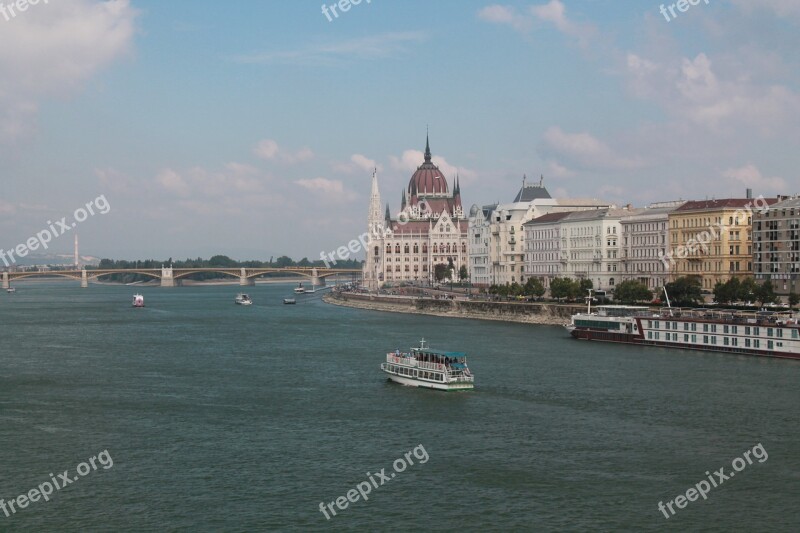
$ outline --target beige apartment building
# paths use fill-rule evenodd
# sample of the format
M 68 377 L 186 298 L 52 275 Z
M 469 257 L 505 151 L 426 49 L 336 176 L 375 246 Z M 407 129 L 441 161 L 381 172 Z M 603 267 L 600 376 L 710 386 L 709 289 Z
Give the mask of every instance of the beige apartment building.
M 729 198 L 713 200 L 689 201 L 668 214 L 669 233 L 669 252 L 660 259 L 667 269 L 669 280 L 673 281 L 679 277 L 692 275 L 700 277 L 703 291 L 711 291 L 717 282 L 725 282 L 734 277 L 753 276 L 752 222 L 754 211 L 776 202 L 776 199 Z

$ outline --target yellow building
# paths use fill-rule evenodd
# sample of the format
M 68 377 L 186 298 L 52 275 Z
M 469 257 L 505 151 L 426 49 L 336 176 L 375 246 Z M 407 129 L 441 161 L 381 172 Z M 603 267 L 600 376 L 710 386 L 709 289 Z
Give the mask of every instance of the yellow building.
M 734 277 L 753 276 L 752 222 L 753 212 L 773 203 L 777 200 L 760 198 L 754 198 L 690 201 L 671 212 L 668 217 L 669 237 L 669 252 L 660 258 L 668 270 L 670 282 L 681 276 L 700 276 L 703 291 L 711 291 L 717 282 L 725 282 Z

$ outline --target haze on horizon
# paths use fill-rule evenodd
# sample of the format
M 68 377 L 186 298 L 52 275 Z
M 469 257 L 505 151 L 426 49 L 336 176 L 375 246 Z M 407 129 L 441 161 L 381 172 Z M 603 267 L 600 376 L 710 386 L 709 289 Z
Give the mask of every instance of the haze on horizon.
M 450 181 L 459 173 L 465 207 L 513 199 L 524 175 L 543 180 L 553 196 L 590 197 L 639 206 L 660 200 L 743 197 L 746 187 L 763 196 L 799 193 L 800 74 L 800 3 L 789 0 L 714 0 L 696 5 L 669 22 L 658 12 L 661 2 L 548 0 L 497 4 L 477 0 L 431 2 L 375 0 L 360 3 L 330 22 L 315 1 L 250 2 L 232 6 L 204 0 L 188 3 L 146 0 L 65 0 L 35 5 L 0 24 L 0 248 L 10 249 L 102 194 L 112 209 L 78 224 L 82 254 L 121 259 L 209 257 L 220 253 L 236 259 L 267 259 L 271 256 L 318 259 L 320 252 L 342 246 L 365 230 L 372 169 L 377 166 L 383 200 L 396 213 L 402 190 L 421 159 L 428 127 L 434 160 Z M 52 252 L 71 253 L 73 240 L 69 232 L 50 244 Z

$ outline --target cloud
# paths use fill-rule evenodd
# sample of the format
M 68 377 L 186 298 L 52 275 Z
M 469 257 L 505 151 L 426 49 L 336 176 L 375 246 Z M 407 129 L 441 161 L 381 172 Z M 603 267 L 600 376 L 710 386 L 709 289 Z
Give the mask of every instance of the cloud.
M 32 135 L 36 130 L 36 121 L 40 103 L 48 98 L 61 97 L 77 91 L 83 83 L 92 78 L 99 71 L 132 51 L 137 11 L 132 8 L 128 0 L 97 1 L 93 0 L 71 0 L 30 5 L 28 9 L 7 21 L 0 15 L 0 95 L 3 105 L 0 109 L 0 144 L 16 143 Z
M 478 11 L 478 18 L 490 23 L 507 25 L 522 33 L 528 33 L 536 26 L 536 22 L 552 24 L 562 33 L 577 40 L 580 45 L 585 47 L 598 32 L 593 25 L 576 23 L 567 18 L 565 5 L 559 0 L 551 0 L 546 4 L 532 5 L 528 7 L 527 12 L 519 13 L 514 7 L 495 4 L 486 7 Z
M 263 139 L 257 143 L 253 150 L 254 155 L 265 160 L 279 160 L 288 164 L 294 164 L 312 159 L 314 155 L 313 151 L 307 147 L 302 148 L 295 152 L 288 151 L 280 148 L 276 141 L 269 139 Z
M 514 7 L 499 5 L 495 4 L 486 7 L 480 10 L 477 15 L 479 19 L 492 23 L 499 24 L 506 24 L 519 31 L 528 31 L 531 27 L 532 19 L 518 13 Z
M 553 155 L 556 159 L 563 158 L 575 165 L 585 169 L 633 169 L 645 165 L 640 158 L 631 158 L 619 156 L 604 143 L 588 133 L 578 133 L 572 134 L 566 133 L 557 127 L 551 127 L 545 132 L 543 150 L 548 155 Z M 551 168 L 564 169 L 559 162 L 555 162 Z
M 424 152 L 417 150 L 410 149 L 404 151 L 400 157 L 390 156 L 389 159 L 391 164 L 394 169 L 413 173 L 424 161 Z M 468 182 L 477 177 L 477 173 L 465 167 L 460 167 L 450 164 L 445 158 L 438 156 L 433 156 L 432 161 L 449 181 L 452 181 L 458 173 L 460 179 L 464 178 Z
M 325 44 L 319 44 L 293 50 L 268 52 L 233 56 L 232 61 L 243 64 L 303 64 L 313 66 L 334 66 L 350 60 L 359 59 L 369 60 L 380 59 L 406 52 L 408 44 L 419 44 L 425 40 L 424 34 L 417 32 L 394 32 Z
M 14 205 L 4 201 L 0 198 L 0 216 L 13 215 L 16 213 L 16 209 Z
M 190 191 L 189 185 L 186 182 L 181 175 L 171 169 L 163 169 L 155 178 L 157 184 L 165 190 L 185 197 Z
M 347 174 L 352 174 L 368 172 L 370 173 L 376 168 L 380 173 L 384 168 L 374 160 L 367 157 L 361 154 L 353 154 L 350 158 L 349 162 L 345 163 L 339 162 L 334 162 L 332 165 L 332 169 L 336 172 Z
M 307 190 L 326 199 L 341 200 L 353 200 L 358 196 L 351 191 L 346 190 L 341 180 L 331 180 L 326 178 L 318 177 L 317 178 L 296 180 L 294 183 Z
M 755 189 L 759 193 L 778 193 L 783 194 L 787 193 L 787 183 L 783 178 L 777 177 L 767 177 L 763 176 L 760 170 L 753 164 L 748 164 L 739 168 L 731 168 L 722 172 L 722 177 L 734 180 L 749 188 Z
M 765 134 L 773 132 L 776 128 L 800 117 L 800 95 L 783 85 L 765 83 L 760 76 L 747 76 L 746 68 L 738 69 L 734 77 L 720 77 L 714 69 L 712 61 L 705 53 L 699 53 L 694 59 L 682 58 L 679 63 L 663 64 L 629 53 L 627 57 L 627 69 L 629 86 L 634 94 L 643 99 L 654 101 L 677 118 L 684 119 L 713 130 L 719 130 L 724 125 L 735 124 L 752 127 Z

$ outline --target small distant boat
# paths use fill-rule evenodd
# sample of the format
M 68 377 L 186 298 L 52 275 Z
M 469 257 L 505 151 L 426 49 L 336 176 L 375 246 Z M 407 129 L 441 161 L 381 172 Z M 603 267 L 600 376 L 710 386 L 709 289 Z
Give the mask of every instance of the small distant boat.
M 419 347 L 411 348 L 410 352 L 403 353 L 398 350 L 386 354 L 386 362 L 381 364 L 381 370 L 388 374 L 390 380 L 404 385 L 448 391 L 465 390 L 470 390 L 474 388 L 474 377 L 467 366 L 465 353 L 436 350 L 426 347 L 423 338 Z
M 300 282 L 296 288 L 294 290 L 295 293 L 305 293 L 305 289 L 302 282 Z
M 145 307 L 144 300 L 143 296 L 140 294 L 135 294 L 133 297 L 132 306 L 136 308 L 141 308 Z
M 16 288 L 8 288 L 7 291 L 7 293 L 12 294 L 10 293 L 14 293 L 16 292 Z
M 284 298 L 283 303 L 286 304 L 296 304 L 296 299 L 292 298 Z
M 241 293 L 236 296 L 234 301 L 238 305 L 252 305 L 252 300 L 249 296 L 249 295 L 242 293 Z

